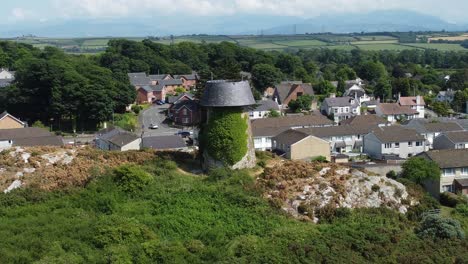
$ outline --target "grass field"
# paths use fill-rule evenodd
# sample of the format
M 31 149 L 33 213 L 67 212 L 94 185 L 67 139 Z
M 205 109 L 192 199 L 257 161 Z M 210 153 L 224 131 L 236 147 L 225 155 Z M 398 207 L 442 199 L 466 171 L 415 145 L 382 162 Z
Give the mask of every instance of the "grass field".
M 381 50 L 395 50 L 393 51 L 412 49 L 436 49 L 442 51 L 468 51 L 468 50 L 457 44 L 421 43 L 410 43 L 400 44 L 398 39 L 392 36 L 372 35 L 359 35 L 353 34 L 349 35 L 339 34 L 318 34 L 314 35 L 296 35 L 292 36 L 282 35 L 258 36 L 246 35 L 233 36 L 217 35 L 192 35 L 175 37 L 173 41 L 169 37 L 161 38 L 153 42 L 169 45 L 173 43 L 189 42 L 200 43 L 204 42 L 209 43 L 219 43 L 225 41 L 237 44 L 243 46 L 261 50 L 276 50 L 280 51 L 285 50 L 310 49 L 325 48 L 329 49 L 350 50 L 357 48 L 364 50 L 376 51 Z M 68 39 L 64 38 L 60 39 L 36 38 L 22 38 L 13 40 L 19 42 L 29 44 L 42 49 L 48 46 L 63 48 L 68 52 L 75 53 L 94 53 L 103 51 L 111 38 L 82 38 Z M 445 36 L 441 34 L 441 36 L 433 35 L 434 39 L 442 38 L 452 40 L 468 39 L 468 34 L 461 34 L 458 36 Z M 145 38 L 131 37 L 128 40 L 141 41 Z
M 454 44 L 436 43 L 410 43 L 412 44 L 408 44 L 408 45 L 420 48 L 429 49 L 434 49 L 446 51 L 468 51 L 468 50 L 462 47 L 462 46 L 458 44 Z
M 430 41 L 435 40 L 439 40 L 439 39 L 451 41 L 460 41 L 467 40 L 468 38 L 468 34 L 462 34 L 464 35 L 454 36 L 436 36 L 429 38 Z

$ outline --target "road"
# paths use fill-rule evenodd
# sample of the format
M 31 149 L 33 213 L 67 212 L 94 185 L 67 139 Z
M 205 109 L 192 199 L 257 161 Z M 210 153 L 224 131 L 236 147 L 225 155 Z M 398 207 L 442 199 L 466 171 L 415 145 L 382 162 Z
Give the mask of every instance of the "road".
M 141 134 L 143 128 L 143 137 L 153 136 L 172 135 L 176 134 L 180 129 L 169 127 L 166 119 L 165 110 L 170 106 L 166 104 L 164 105 L 155 105 L 143 111 L 139 116 L 139 122 L 141 126 L 136 133 Z M 157 129 L 151 129 L 149 128 L 151 124 L 155 124 L 160 127 Z

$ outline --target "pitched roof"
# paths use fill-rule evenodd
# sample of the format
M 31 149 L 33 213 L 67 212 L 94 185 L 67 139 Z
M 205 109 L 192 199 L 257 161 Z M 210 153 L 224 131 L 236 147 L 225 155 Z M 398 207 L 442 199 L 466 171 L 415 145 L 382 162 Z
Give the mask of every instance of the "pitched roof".
M 107 141 L 111 143 L 120 147 L 124 146 L 138 139 L 139 137 L 134 134 L 131 133 L 126 131 L 119 127 L 110 127 L 102 130 L 97 133 L 97 138 Z
M 138 73 L 129 73 L 127 74 L 129 78 L 130 82 L 133 86 L 138 86 L 147 85 L 151 84 L 151 79 L 148 77 L 147 76 L 145 72 L 140 72 Z
M 419 133 L 434 133 L 439 132 L 460 131 L 464 129 L 460 125 L 455 122 L 435 121 L 430 121 L 426 119 L 418 118 L 417 119 L 413 119 L 406 122 L 405 127 L 410 128 L 417 129 L 415 130 Z
M 170 79 L 166 80 L 158 80 L 158 84 L 161 85 L 181 85 L 183 84 L 181 80 L 179 79 Z
M 178 79 L 183 78 L 187 80 L 197 80 L 198 78 L 199 77 L 195 74 L 187 74 L 183 75 L 174 75 L 174 79 Z
M 336 136 L 346 136 L 362 134 L 353 126 L 347 125 L 343 126 L 323 127 L 305 128 L 301 128 L 296 130 L 321 138 L 326 138 Z
M 170 135 L 168 136 L 164 136 L 144 137 L 142 140 L 142 146 L 145 148 L 149 148 L 162 150 L 167 149 L 178 149 L 187 147 L 183 138 L 177 135 Z
M 454 143 L 459 143 L 468 142 L 468 131 L 456 131 L 452 132 L 448 132 L 444 133 L 447 138 Z
M 254 108 L 253 111 L 267 111 L 274 110 L 279 111 L 279 106 L 277 102 L 270 99 L 266 99 L 268 100 L 261 100 L 257 101 L 257 103 Z
M 12 140 L 14 146 L 62 146 L 63 142 L 62 138 L 54 135 L 45 129 L 34 127 L 25 127 L 27 128 L 8 129 L 4 129 L 0 130 L 0 140 Z
M 188 98 L 190 100 L 194 100 L 194 96 L 191 94 L 187 93 L 183 93 L 177 96 L 169 96 L 168 99 L 168 103 L 171 104 L 177 103 L 177 101 L 178 101 L 184 97 Z
M 412 109 L 408 106 L 402 106 L 397 103 L 381 103 L 377 105 L 377 109 L 378 107 L 384 115 L 411 115 L 418 114 L 418 112 L 417 111 Z
M 408 97 L 400 97 L 399 100 L 399 104 L 402 106 L 414 106 L 418 105 L 417 102 L 417 98 L 418 96 L 412 96 Z M 424 97 L 420 96 L 419 95 L 420 100 L 421 100 L 419 105 L 425 105 Z
M 306 138 L 310 136 L 309 134 L 299 131 L 291 129 L 286 131 L 285 131 L 272 138 L 272 140 L 278 141 L 282 143 L 282 144 L 291 145 L 297 143 L 297 142 Z
M 324 102 L 325 101 L 329 107 L 340 107 L 353 106 L 357 106 L 358 104 L 355 100 L 354 104 L 351 104 L 351 101 L 355 99 L 354 98 L 346 96 L 344 97 L 339 97 L 325 98 Z
M 157 75 L 149 75 L 148 77 L 153 81 L 157 81 L 162 80 L 168 76 L 172 78 L 169 74 L 159 74 Z
M 0 120 L 1 120 L 7 116 L 8 116 L 13 119 L 19 123 L 21 123 L 24 127 L 25 123 L 20 120 L 7 112 L 8 111 L 4 111 L 4 112 L 0 114 Z
M 0 132 L 0 139 L 7 140 L 11 140 L 23 138 L 40 137 L 42 137 L 54 135 L 45 129 L 34 127 L 25 127 L 27 128 L 6 129 L 1 129 Z
M 13 146 L 29 147 L 38 146 L 63 146 L 64 144 L 62 138 L 54 135 L 50 135 L 52 136 L 35 137 L 27 138 L 20 138 L 13 140 Z
M 195 111 L 199 109 L 199 105 L 197 101 L 191 100 L 184 100 L 177 102 L 171 106 L 171 110 L 179 111 L 181 109 L 185 107 L 192 111 Z
M 443 150 L 433 150 L 425 152 L 417 156 L 425 157 L 437 163 L 440 168 L 451 168 L 468 167 L 468 149 L 447 149 Z
M 163 90 L 165 86 L 163 85 L 159 85 L 160 84 L 156 85 L 144 85 L 139 88 L 142 89 L 146 91 L 146 92 L 161 91 Z
M 268 118 L 256 119 L 251 121 L 252 126 L 259 127 L 312 127 L 327 126 L 331 126 L 335 123 L 324 116 L 320 114 L 309 114 L 311 115 L 295 116 L 289 116 L 273 118 Z
M 282 82 L 274 87 L 276 88 L 276 89 L 279 95 L 280 102 L 283 102 L 296 88 L 300 86 L 304 89 L 305 94 L 311 95 L 315 95 L 312 87 L 310 84 L 302 83 L 302 81 L 288 81 L 286 82 Z
M 340 121 L 340 125 L 347 125 L 366 126 L 372 126 L 381 124 L 385 124 L 389 123 L 383 118 L 376 115 L 370 115 L 372 114 L 368 115 L 360 115 L 351 117 L 351 118 Z
M 426 139 L 422 135 L 418 134 L 416 130 L 412 129 L 403 128 L 402 126 L 389 126 L 385 127 L 378 127 L 374 129 L 371 133 L 375 135 L 382 143 L 388 143 L 408 141 L 423 141 Z

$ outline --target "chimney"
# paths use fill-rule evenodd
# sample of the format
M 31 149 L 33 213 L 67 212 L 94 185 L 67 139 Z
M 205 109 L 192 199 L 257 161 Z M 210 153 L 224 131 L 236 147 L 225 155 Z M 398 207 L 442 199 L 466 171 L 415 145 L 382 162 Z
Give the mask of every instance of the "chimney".
M 418 95 L 416 97 L 416 103 L 417 105 L 421 105 L 421 97 L 422 96 Z
M 400 101 L 401 95 L 400 91 L 398 94 L 398 101 Z
M 336 96 L 336 94 L 335 93 L 331 93 L 329 97 L 330 98 L 335 98 Z

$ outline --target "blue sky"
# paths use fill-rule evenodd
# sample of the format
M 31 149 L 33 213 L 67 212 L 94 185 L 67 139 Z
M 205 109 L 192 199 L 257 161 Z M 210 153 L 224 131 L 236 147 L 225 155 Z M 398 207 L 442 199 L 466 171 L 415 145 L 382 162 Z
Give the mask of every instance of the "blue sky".
M 355 13 L 386 9 L 406 9 L 436 16 L 450 22 L 461 23 L 468 23 L 468 17 L 465 13 L 468 9 L 468 0 L 334 0 L 198 0 L 71 0 L 21 0 L 9 1 L 3 0 L 0 16 L 4 18 L 2 23 L 21 23 L 30 24 L 56 20 L 98 18 L 109 18 L 182 14 L 186 12 L 193 12 L 201 16 L 243 14 L 290 15 L 304 17 L 312 17 L 324 14 L 337 13 Z

